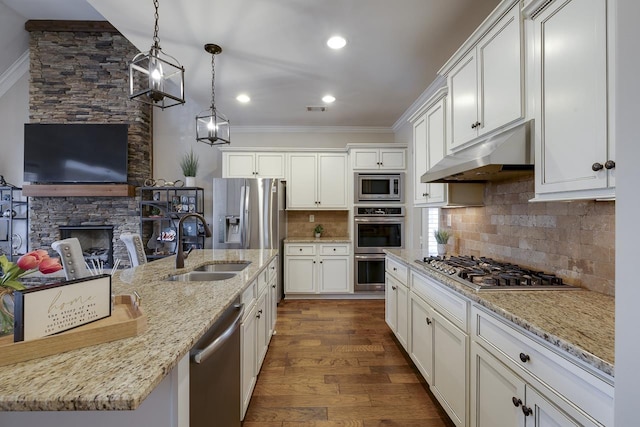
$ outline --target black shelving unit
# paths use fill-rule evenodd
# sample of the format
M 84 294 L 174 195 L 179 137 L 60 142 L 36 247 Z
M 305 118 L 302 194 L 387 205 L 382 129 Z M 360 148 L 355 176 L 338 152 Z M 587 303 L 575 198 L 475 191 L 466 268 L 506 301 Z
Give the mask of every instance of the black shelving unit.
M 0 254 L 6 255 L 11 261 L 15 261 L 29 250 L 28 237 L 28 218 L 29 214 L 28 203 L 28 199 L 22 195 L 22 189 L 18 187 L 8 186 L 0 186 Z
M 189 213 L 196 213 L 203 214 L 204 198 L 204 189 L 199 187 L 141 187 L 140 216 L 140 222 L 141 236 L 145 245 L 145 250 L 148 261 L 174 255 L 177 247 L 177 228 L 180 218 Z M 196 218 L 187 218 L 183 224 L 182 241 L 183 249 L 187 250 L 192 247 L 199 248 L 204 248 L 205 240 L 204 228 Z

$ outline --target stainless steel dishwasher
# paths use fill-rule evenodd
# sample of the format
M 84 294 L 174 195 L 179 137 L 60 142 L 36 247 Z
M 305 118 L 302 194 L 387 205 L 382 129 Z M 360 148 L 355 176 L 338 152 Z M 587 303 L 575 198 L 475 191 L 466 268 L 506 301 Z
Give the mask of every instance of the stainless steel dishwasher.
M 244 305 L 237 300 L 223 314 L 196 344 L 190 352 L 190 427 L 240 427 L 241 401 L 240 380 L 240 324 L 244 310 Z

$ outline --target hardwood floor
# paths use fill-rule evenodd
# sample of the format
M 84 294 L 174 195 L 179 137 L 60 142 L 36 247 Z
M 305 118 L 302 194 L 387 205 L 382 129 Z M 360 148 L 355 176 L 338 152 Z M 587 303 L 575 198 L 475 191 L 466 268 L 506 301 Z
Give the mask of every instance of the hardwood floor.
M 384 300 L 283 300 L 278 307 L 277 333 L 273 337 L 242 427 L 371 427 L 375 426 L 430 427 L 453 427 L 452 423 L 428 389 L 421 376 L 399 345 L 384 320 Z

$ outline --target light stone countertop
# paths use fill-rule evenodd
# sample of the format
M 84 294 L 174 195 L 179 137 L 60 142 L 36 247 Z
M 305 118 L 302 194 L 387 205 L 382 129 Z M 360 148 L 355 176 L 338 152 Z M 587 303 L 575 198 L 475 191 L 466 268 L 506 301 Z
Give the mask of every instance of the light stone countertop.
M 284 240 L 284 244 L 295 243 L 351 243 L 352 240 L 348 237 L 322 237 L 318 238 L 312 237 L 289 237 Z
M 612 377 L 614 376 L 614 340 L 615 318 L 614 297 L 586 290 L 546 291 L 502 291 L 478 292 L 457 282 L 450 277 L 417 264 L 415 260 L 424 258 L 420 250 L 386 250 L 388 255 L 418 271 L 432 277 L 441 283 L 500 316 L 516 324 L 552 345 L 572 355 L 598 370 Z
M 131 294 L 135 290 L 140 294 L 142 306 L 147 316 L 148 327 L 146 332 L 138 336 L 101 344 L 51 356 L 1 367 L 0 386 L 0 410 L 10 411 L 41 410 L 127 410 L 136 409 L 204 333 L 233 302 L 240 293 L 277 254 L 277 249 L 253 250 L 194 250 L 185 262 L 185 269 L 175 270 L 175 257 L 164 258 L 138 267 L 117 272 L 112 279 L 114 294 Z M 215 261 L 235 261 L 250 260 L 251 264 L 232 279 L 214 282 L 171 282 L 163 280 L 170 275 L 187 271 Z

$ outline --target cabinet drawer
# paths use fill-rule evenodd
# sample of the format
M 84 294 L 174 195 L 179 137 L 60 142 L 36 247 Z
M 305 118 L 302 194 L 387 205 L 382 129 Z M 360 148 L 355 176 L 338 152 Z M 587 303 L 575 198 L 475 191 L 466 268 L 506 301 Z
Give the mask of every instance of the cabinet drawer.
M 290 244 L 285 246 L 286 255 L 293 255 L 291 256 L 300 255 L 315 255 L 316 253 L 314 244 Z
M 468 318 L 469 302 L 465 299 L 459 296 L 434 280 L 411 270 L 411 288 L 415 293 L 423 298 L 450 321 L 465 332 L 468 332 Z
M 337 255 L 347 255 L 350 253 L 348 244 L 334 244 L 328 245 L 322 244 L 319 249 L 320 255 L 326 256 Z
M 256 298 L 257 284 L 257 280 L 254 280 L 242 293 L 241 299 L 241 303 L 243 303 L 245 307 L 245 314 L 250 310 L 250 306 L 254 303 Z
M 280 259 L 276 256 L 269 264 L 268 269 L 268 281 L 270 281 L 276 276 L 278 267 L 278 259 Z
M 594 374 L 581 362 L 567 354 L 562 354 L 558 349 L 551 349 L 512 324 L 475 306 L 472 309 L 474 339 L 502 361 L 532 383 L 549 387 L 586 413 L 605 425 L 613 425 L 613 386 L 602 378 Z
M 385 260 L 386 262 L 386 271 L 406 285 L 407 284 L 408 270 L 407 266 L 396 261 L 386 256 Z
M 257 280 L 256 278 L 257 283 L 257 287 L 256 294 L 258 296 L 262 294 L 267 287 L 267 285 L 269 281 L 269 268 L 267 267 L 262 270 L 258 275 Z

